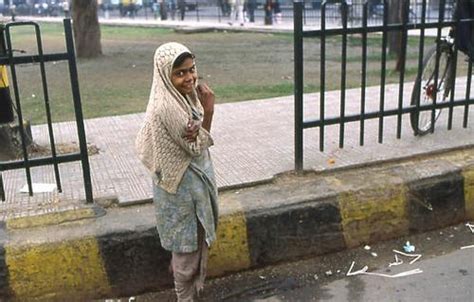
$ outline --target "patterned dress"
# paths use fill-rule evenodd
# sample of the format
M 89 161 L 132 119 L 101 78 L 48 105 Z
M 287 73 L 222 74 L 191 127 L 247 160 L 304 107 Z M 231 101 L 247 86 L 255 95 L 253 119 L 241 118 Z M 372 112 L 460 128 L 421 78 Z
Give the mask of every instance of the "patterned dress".
M 212 161 L 208 149 L 205 149 L 200 156 L 193 158 L 183 177 L 176 194 L 171 194 L 154 184 L 154 199 L 157 222 L 157 227 L 162 247 L 167 250 L 173 252 L 184 253 L 195 252 L 198 248 L 197 229 L 199 221 L 205 232 L 205 241 L 209 247 L 216 238 L 216 229 L 218 216 L 217 197 L 217 189 Z

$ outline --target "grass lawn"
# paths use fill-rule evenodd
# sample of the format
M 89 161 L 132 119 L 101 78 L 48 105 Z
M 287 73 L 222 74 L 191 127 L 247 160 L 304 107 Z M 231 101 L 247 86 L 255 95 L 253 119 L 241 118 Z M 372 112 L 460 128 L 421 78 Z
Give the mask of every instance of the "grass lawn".
M 160 44 L 170 41 L 180 42 L 188 46 L 196 55 L 199 75 L 215 90 L 218 103 L 241 101 L 293 94 L 293 37 L 288 34 L 229 33 L 218 32 L 214 33 L 180 34 L 168 29 L 102 26 L 102 44 L 104 55 L 96 59 L 78 60 L 78 71 L 85 118 L 124 114 L 144 111 L 147 104 L 152 76 L 154 51 Z M 71 92 L 67 62 L 47 63 L 46 70 L 54 122 L 73 119 Z M 31 64 L 17 67 L 24 116 L 35 124 L 45 122 L 42 88 L 38 64 Z M 314 92 L 319 90 L 319 78 L 320 58 L 319 39 L 305 40 L 305 92 Z M 341 47 L 340 39 L 332 38 L 327 40 L 326 76 L 327 90 L 338 89 L 341 75 L 340 69 Z M 361 45 L 359 36 L 349 37 L 348 44 L 347 87 L 360 87 L 361 54 Z M 65 51 L 63 30 L 61 24 L 41 24 L 45 53 Z M 380 80 L 380 53 L 381 37 L 376 35 L 369 38 L 369 48 L 368 85 L 378 85 Z M 26 50 L 28 55 L 36 53 L 32 31 L 27 28 L 17 28 L 12 32 L 14 49 Z M 416 38 L 410 38 L 408 49 L 408 67 L 417 66 L 418 51 Z M 416 68 L 407 68 L 406 81 L 412 81 L 417 71 Z M 398 82 L 398 73 L 388 72 L 387 82 Z M 392 70 L 395 63 L 392 57 L 386 66 Z

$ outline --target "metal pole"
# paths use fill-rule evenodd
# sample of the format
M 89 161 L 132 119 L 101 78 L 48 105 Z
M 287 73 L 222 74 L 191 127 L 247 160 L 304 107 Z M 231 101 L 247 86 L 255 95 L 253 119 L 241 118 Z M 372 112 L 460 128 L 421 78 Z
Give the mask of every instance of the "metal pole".
M 326 55 L 326 9 L 327 1 L 324 1 L 321 6 L 321 27 L 320 50 L 320 118 L 321 124 L 319 128 L 319 149 L 322 153 L 324 150 L 325 126 L 325 87 L 326 77 L 325 73 L 326 69 L 325 63 Z
M 360 147 L 364 145 L 365 118 L 366 96 L 366 91 L 367 69 L 367 43 L 368 9 L 368 1 L 363 6 L 363 13 L 362 26 L 363 30 L 362 37 L 362 59 L 361 90 L 361 97 L 360 120 L 360 134 L 359 140 Z
M 304 3 L 300 0 L 296 0 L 293 5 L 294 23 L 294 84 L 295 82 L 294 92 L 295 98 L 294 103 L 295 133 L 295 170 L 300 171 L 303 169 L 303 22 L 303 7 Z
M 69 67 L 72 92 L 76 118 L 81 156 L 83 175 L 86 199 L 87 203 L 93 203 L 93 198 L 92 185 L 90 173 L 90 167 L 89 163 L 85 129 L 84 125 L 79 86 L 75 56 L 74 44 L 73 39 L 71 21 L 70 19 L 64 19 L 63 24 L 64 22 L 65 35 L 67 50 L 69 57 Z
M 51 151 L 54 163 L 53 165 L 54 169 L 55 178 L 58 190 L 58 192 L 62 192 L 62 189 L 58 164 L 57 160 L 57 156 L 55 143 L 54 134 L 52 123 L 52 118 L 50 106 L 48 87 L 47 83 L 45 66 L 44 62 L 43 49 L 41 37 L 40 29 L 39 25 L 35 24 L 35 30 L 37 42 L 37 47 L 39 59 L 41 76 L 43 89 L 46 116 L 47 118 L 48 132 L 50 140 Z
M 6 25 L 6 36 L 7 50 L 11 72 L 13 85 L 16 104 L 16 107 L 21 137 L 21 143 L 22 149 L 28 188 L 29 194 L 31 196 L 33 195 L 33 191 L 32 182 L 31 172 L 29 164 L 29 159 L 27 147 L 26 142 L 26 135 L 25 131 L 21 106 L 19 89 L 17 81 L 16 69 L 13 60 L 12 42 L 10 32 L 10 27 L 15 25 L 19 25 L 19 23 L 10 23 Z

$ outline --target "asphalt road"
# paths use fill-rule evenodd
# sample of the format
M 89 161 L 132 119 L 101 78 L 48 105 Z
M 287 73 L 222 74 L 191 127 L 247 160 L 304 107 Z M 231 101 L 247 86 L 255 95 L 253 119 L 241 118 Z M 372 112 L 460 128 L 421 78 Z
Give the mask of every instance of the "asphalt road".
M 474 235 L 465 224 L 371 245 L 369 250 L 362 247 L 337 253 L 249 271 L 207 281 L 205 293 L 200 301 L 264 301 L 269 302 L 292 301 L 415 301 L 473 301 L 474 293 L 474 248 L 460 250 L 460 247 L 474 245 Z M 415 254 L 422 254 L 421 258 L 412 264 L 408 264 L 412 258 L 399 255 L 399 260 L 404 261 L 401 265 L 388 267 L 395 259 L 393 249 L 403 251 L 403 245 L 408 240 L 416 247 Z M 368 272 L 390 275 L 420 269 L 421 273 L 395 278 L 372 275 L 345 276 L 354 260 L 353 272 L 368 265 Z M 150 293 L 135 297 L 130 301 L 175 301 L 173 290 L 168 290 L 156 293 Z M 123 298 L 119 301 L 129 301 L 129 298 Z

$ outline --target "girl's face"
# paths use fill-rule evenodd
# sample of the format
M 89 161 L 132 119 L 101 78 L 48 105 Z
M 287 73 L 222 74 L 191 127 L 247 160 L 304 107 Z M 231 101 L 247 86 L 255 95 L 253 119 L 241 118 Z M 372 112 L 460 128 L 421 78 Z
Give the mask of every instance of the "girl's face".
M 186 58 L 182 64 L 174 68 L 173 69 L 171 75 L 171 81 L 174 86 L 180 93 L 184 95 L 192 93 L 195 84 L 197 79 L 197 74 L 194 60 L 191 58 Z

